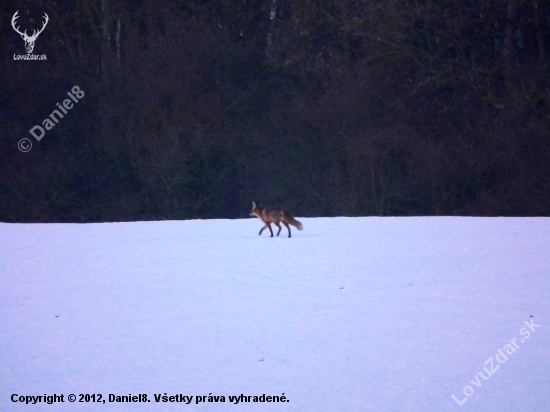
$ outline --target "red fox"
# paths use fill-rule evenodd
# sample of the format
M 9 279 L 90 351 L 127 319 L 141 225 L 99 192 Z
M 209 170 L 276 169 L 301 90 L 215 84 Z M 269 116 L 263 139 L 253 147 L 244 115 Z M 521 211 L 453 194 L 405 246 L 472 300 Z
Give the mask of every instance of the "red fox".
M 260 236 L 267 227 L 272 235 L 269 237 L 273 237 L 273 232 L 271 228 L 271 223 L 274 223 L 279 229 L 277 235 L 278 237 L 282 229 L 280 222 L 284 224 L 288 230 L 288 237 L 291 238 L 291 232 L 289 224 L 295 226 L 299 231 L 303 230 L 303 225 L 293 217 L 289 211 L 280 207 L 271 207 L 265 208 L 254 202 L 252 202 L 252 210 L 250 215 L 258 217 L 265 223 L 264 227 L 260 230 L 259 234 Z

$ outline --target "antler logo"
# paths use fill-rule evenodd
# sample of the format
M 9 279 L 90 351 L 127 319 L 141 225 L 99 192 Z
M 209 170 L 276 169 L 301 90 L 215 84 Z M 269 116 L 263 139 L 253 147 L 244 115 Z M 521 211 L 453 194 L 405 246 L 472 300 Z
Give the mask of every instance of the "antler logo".
M 25 47 L 27 52 L 27 54 L 31 54 L 33 51 L 36 39 L 46 26 L 49 20 L 48 14 L 44 13 L 45 20 L 41 29 L 39 30 L 34 30 L 31 36 L 26 35 L 26 29 L 24 32 L 20 32 L 19 27 L 16 27 L 16 21 L 18 17 L 18 11 L 16 11 L 12 18 L 11 24 L 14 30 L 19 34 L 20 34 L 25 43 Z

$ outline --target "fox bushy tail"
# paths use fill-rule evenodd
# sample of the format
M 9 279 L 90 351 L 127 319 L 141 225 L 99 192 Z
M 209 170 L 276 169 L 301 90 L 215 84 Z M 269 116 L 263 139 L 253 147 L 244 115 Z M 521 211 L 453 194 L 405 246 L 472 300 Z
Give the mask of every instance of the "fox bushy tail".
M 289 224 L 295 226 L 298 230 L 302 231 L 303 230 L 303 226 L 302 223 L 297 220 L 288 212 L 286 212 L 287 214 L 286 219 Z

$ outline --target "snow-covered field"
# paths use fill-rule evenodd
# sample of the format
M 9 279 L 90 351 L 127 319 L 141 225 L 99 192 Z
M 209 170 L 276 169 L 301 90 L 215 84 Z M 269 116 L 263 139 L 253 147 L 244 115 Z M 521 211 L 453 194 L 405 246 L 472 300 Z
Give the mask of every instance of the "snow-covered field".
M 0 224 L 0 411 L 186 411 L 421 411 L 550 411 L 550 218 L 342 218 L 301 219 L 305 230 L 288 239 L 284 227 L 280 238 L 257 237 L 261 224 L 258 219 L 85 224 Z M 25 396 L 63 395 L 64 403 L 25 405 Z M 150 402 L 130 403 L 109 402 L 109 396 L 146 395 Z M 155 395 L 181 396 L 190 403 L 155 401 Z M 253 397 L 262 395 L 283 397 L 286 402 L 253 402 Z M 69 393 L 78 396 L 75 403 L 68 402 Z M 240 395 L 252 396 L 246 403 Z

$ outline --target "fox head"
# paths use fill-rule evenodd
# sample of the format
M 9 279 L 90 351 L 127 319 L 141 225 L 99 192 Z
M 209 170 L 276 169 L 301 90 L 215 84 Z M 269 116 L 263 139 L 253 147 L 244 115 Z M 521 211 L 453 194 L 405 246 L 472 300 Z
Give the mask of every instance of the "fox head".
M 252 204 L 252 209 L 250 215 L 251 216 L 259 217 L 258 214 L 260 210 L 260 208 L 259 204 L 255 204 L 257 203 L 253 201 Z

